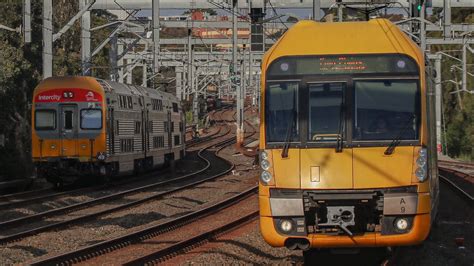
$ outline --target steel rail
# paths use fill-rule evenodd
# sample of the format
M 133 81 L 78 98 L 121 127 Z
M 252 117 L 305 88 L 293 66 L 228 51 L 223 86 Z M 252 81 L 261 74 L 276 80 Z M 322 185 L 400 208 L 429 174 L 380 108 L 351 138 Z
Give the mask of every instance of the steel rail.
M 460 195 L 467 201 L 471 204 L 474 202 L 474 197 L 467 192 L 459 186 L 452 181 L 447 177 L 441 174 L 438 174 L 442 181 L 449 185 L 458 195 Z
M 45 189 L 41 189 L 26 191 L 16 193 L 8 194 L 0 196 L 0 202 L 2 202 L 0 205 L 1 206 L 5 204 L 5 203 L 9 203 L 9 201 L 13 201 L 18 200 L 18 198 L 31 196 L 29 195 L 35 196 L 38 194 L 46 192 L 51 192 L 55 191 L 51 188 L 43 188 Z
M 131 245 L 142 242 L 142 241 L 159 235 L 169 231 L 176 230 L 199 219 L 209 216 L 229 207 L 237 204 L 257 192 L 258 187 L 255 186 L 238 194 L 210 206 L 157 225 L 151 226 L 142 230 L 121 236 L 73 251 L 51 256 L 38 260 L 32 262 L 31 265 L 53 265 L 70 264 L 85 261 L 94 257 L 97 257 L 125 247 Z
M 247 215 L 234 220 L 224 225 L 206 232 L 194 237 L 190 238 L 167 247 L 148 255 L 135 260 L 130 261 L 122 265 L 128 266 L 135 265 L 141 265 L 160 262 L 164 260 L 168 259 L 174 255 L 183 254 L 191 248 L 209 241 L 225 233 L 236 229 L 258 218 L 259 212 L 258 210 Z
M 194 139 L 191 140 L 186 143 L 186 148 L 194 147 L 195 146 L 199 144 L 201 144 L 213 139 L 214 137 L 220 133 L 220 128 L 219 130 L 213 133 L 200 138 Z
M 470 162 L 454 161 L 438 160 L 438 163 L 441 164 L 445 164 L 458 165 L 468 167 L 474 167 L 474 163 Z

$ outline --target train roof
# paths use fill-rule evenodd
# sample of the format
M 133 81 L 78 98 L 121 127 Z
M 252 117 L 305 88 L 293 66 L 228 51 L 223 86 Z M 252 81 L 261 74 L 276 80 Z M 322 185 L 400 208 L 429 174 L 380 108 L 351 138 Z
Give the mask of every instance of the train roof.
M 87 88 L 102 94 L 103 90 L 99 83 L 97 83 L 96 79 L 92 77 L 82 76 L 62 76 L 60 77 L 50 77 L 41 81 L 35 89 L 34 93 L 35 95 L 41 92 L 53 89 L 60 88 Z
M 138 86 L 109 81 L 86 76 L 66 76 L 62 77 L 51 77 L 44 80 L 39 83 L 34 92 L 35 95 L 43 91 L 59 88 L 86 88 L 102 94 L 106 92 L 116 93 L 124 95 L 143 95 L 147 97 L 159 99 L 167 99 L 167 100 L 179 102 L 179 99 L 173 95 L 169 93 L 154 89 Z
M 399 53 L 408 55 L 415 59 L 421 65 L 423 65 L 423 56 L 417 45 L 404 33 L 395 25 L 386 19 L 372 19 L 374 20 L 359 22 L 342 22 L 324 23 L 308 20 L 304 20 L 297 23 L 286 32 L 272 47 L 265 55 L 263 65 L 267 67 L 269 63 L 281 56 L 302 55 L 374 54 L 393 53 Z
M 179 102 L 179 99 L 173 95 L 173 94 L 156 89 L 153 89 L 135 85 L 124 84 L 122 83 L 104 80 L 97 79 L 102 85 L 108 87 L 104 89 L 109 89 L 115 93 L 118 93 L 124 95 L 142 95 L 153 98 L 162 99 L 166 99 Z

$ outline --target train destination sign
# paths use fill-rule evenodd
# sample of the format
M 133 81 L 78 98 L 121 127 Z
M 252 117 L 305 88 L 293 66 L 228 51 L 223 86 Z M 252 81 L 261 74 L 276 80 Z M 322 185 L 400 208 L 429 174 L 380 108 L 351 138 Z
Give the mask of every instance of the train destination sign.
M 391 55 L 351 55 L 307 56 L 299 56 L 285 57 L 275 60 L 271 65 L 268 72 L 268 76 L 309 75 L 344 74 L 377 73 L 418 73 L 418 68 L 415 62 L 408 56 L 397 54 Z
M 102 96 L 98 93 L 91 90 L 86 89 L 74 88 L 59 88 L 42 92 L 36 95 L 35 102 L 92 102 L 102 102 Z

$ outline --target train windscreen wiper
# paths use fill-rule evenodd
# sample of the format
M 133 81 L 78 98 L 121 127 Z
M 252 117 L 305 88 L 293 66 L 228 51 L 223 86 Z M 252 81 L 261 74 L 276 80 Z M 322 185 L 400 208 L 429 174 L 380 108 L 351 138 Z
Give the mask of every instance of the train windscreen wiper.
M 293 100 L 294 98 L 293 107 L 291 111 L 290 118 L 290 120 L 287 129 L 283 149 L 281 155 L 282 158 L 287 158 L 288 156 L 288 152 L 291 140 L 292 140 L 292 133 L 294 129 L 295 124 L 297 115 L 296 106 L 296 91 L 294 91 L 294 93 Z
M 340 115 L 339 119 L 338 130 L 336 146 L 336 152 L 339 153 L 343 151 L 343 142 L 344 126 L 345 110 L 345 106 L 344 97 L 341 98 L 340 111 Z
M 409 127 L 411 123 L 413 118 L 416 118 L 416 116 L 412 115 L 408 117 L 408 118 L 405 122 L 403 127 L 392 141 L 387 148 L 384 153 L 386 155 L 391 155 L 394 151 L 396 147 L 400 144 L 401 140 L 401 138 Z

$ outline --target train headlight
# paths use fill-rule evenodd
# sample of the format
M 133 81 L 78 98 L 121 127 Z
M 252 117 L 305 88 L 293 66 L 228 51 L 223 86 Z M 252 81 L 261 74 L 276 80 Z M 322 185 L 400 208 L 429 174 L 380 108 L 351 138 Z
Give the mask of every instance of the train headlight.
M 421 148 L 419 152 L 419 155 L 416 161 L 417 167 L 415 174 L 417 178 L 420 182 L 424 182 L 427 178 L 427 151 L 425 148 Z
M 50 147 L 52 150 L 56 149 L 56 145 L 55 144 L 51 144 Z
M 265 151 L 261 151 L 260 156 L 261 160 L 268 160 L 268 153 Z
M 395 225 L 396 229 L 400 230 L 398 231 L 403 231 L 407 230 L 408 226 L 408 220 L 405 218 L 397 218 L 395 221 Z
M 293 224 L 291 220 L 289 220 L 283 219 L 285 220 L 281 220 L 280 225 L 280 229 L 284 232 L 288 233 L 289 232 L 293 229 Z
M 419 156 L 424 157 L 426 158 L 427 156 L 427 149 L 425 148 L 421 148 L 419 151 Z
M 100 161 L 104 161 L 106 158 L 106 154 L 103 152 L 98 152 L 97 155 L 97 159 Z
M 264 183 L 266 185 L 271 181 L 272 177 L 271 173 L 267 171 L 263 171 L 261 174 L 260 178 L 262 183 Z
M 427 177 L 425 167 L 418 167 L 415 172 L 415 174 L 419 181 L 422 182 L 426 180 L 426 175 Z
M 418 160 L 417 158 L 416 162 L 419 168 L 420 167 L 424 167 L 426 164 L 426 158 L 424 157 L 418 157 Z
M 270 168 L 270 164 L 268 160 L 261 160 L 260 164 L 262 169 L 266 171 L 267 170 Z

